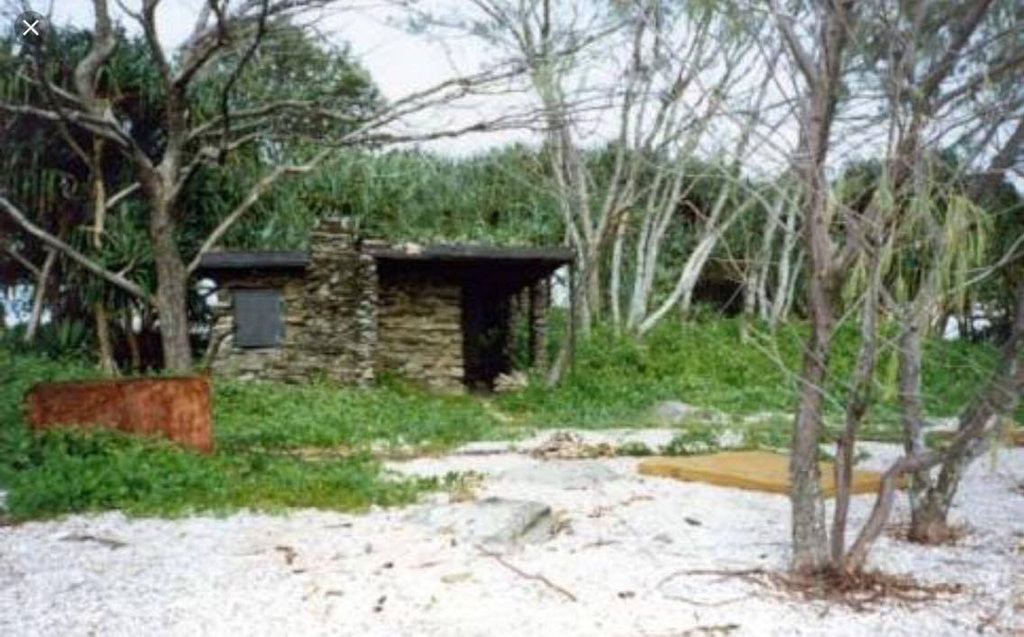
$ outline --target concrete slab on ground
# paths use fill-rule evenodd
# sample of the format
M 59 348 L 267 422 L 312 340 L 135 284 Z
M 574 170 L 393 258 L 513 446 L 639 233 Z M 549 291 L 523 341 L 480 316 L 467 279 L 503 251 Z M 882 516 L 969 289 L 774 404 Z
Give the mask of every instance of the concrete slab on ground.
M 1007 431 L 1000 439 L 1002 443 L 1009 446 L 1024 447 L 1024 428 L 1018 428 L 1011 431 Z M 941 442 L 949 442 L 956 436 L 957 430 L 934 430 L 926 434 Z
M 761 451 L 738 451 L 686 457 L 656 457 L 645 459 L 639 463 L 640 474 L 672 478 L 684 481 L 696 481 L 721 486 L 775 493 L 788 493 L 789 487 L 788 465 L 789 459 L 787 455 Z M 875 471 L 854 470 L 851 490 L 853 494 L 874 493 L 878 491 L 881 474 Z M 827 497 L 834 497 L 833 465 L 823 461 L 820 465 L 822 474 L 821 487 Z

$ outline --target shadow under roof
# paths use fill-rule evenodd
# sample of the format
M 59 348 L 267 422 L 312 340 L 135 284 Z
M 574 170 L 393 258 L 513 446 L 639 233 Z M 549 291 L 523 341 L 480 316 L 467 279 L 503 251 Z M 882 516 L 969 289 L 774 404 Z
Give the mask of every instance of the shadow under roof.
M 376 259 L 397 265 L 402 262 L 456 263 L 464 267 L 476 264 L 489 267 L 502 266 L 530 266 L 541 270 L 552 271 L 574 261 L 574 251 L 565 247 L 518 247 L 459 245 L 407 246 L 375 245 L 363 245 L 363 252 L 372 256 Z M 303 270 L 309 265 L 309 253 L 305 251 L 220 251 L 203 254 L 197 272 L 207 274 L 219 271 L 250 270 Z

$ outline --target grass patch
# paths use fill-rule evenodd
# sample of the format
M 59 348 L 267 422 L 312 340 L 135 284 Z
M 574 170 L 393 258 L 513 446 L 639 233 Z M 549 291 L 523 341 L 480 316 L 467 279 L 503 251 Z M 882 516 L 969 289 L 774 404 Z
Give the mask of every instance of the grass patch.
M 386 506 L 411 502 L 424 490 L 443 487 L 436 479 L 395 478 L 386 474 L 378 461 L 364 451 L 343 457 L 312 461 L 257 449 L 247 443 L 254 441 L 266 446 L 287 446 L 288 435 L 276 439 L 267 431 L 285 431 L 299 422 L 286 415 L 300 403 L 317 397 L 304 391 L 273 410 L 273 399 L 284 399 L 288 389 L 252 386 L 243 390 L 215 391 L 216 411 L 226 424 L 223 438 L 219 422 L 214 435 L 221 447 L 215 454 L 203 455 L 159 439 L 138 437 L 110 431 L 63 429 L 32 434 L 22 422 L 21 397 L 35 382 L 96 376 L 89 368 L 78 362 L 0 351 L 0 483 L 8 492 L 5 517 L 15 520 L 42 518 L 68 513 L 121 509 L 129 514 L 172 516 L 204 511 L 225 512 L 244 508 L 273 511 L 293 507 L 314 507 L 343 510 L 363 509 L 373 504 Z M 361 430 L 353 425 L 328 438 L 311 426 L 290 437 L 295 445 L 307 440 L 327 442 L 369 441 L 373 429 Z M 334 410 L 339 404 L 324 399 L 319 403 L 324 413 Z M 415 430 L 429 438 L 429 426 Z M 300 414 L 313 419 L 317 413 L 303 410 Z M 254 425 L 247 434 L 242 420 Z M 341 413 L 365 413 L 369 406 L 361 409 Z M 307 392 L 326 392 L 324 388 L 313 387 Z M 320 423 L 327 429 L 336 422 Z
M 343 445 L 365 450 L 373 443 L 400 446 L 412 445 L 427 449 L 439 449 L 471 440 L 489 439 L 497 435 L 499 425 L 481 401 L 466 395 L 441 395 L 397 382 L 389 382 L 371 389 L 349 388 L 323 383 L 300 386 L 271 383 L 218 380 L 214 386 L 213 405 L 216 443 L 225 450 L 260 449 L 284 449 L 313 446 L 325 447 Z
M 274 511 L 290 507 L 314 507 L 344 510 L 363 509 L 372 504 L 391 505 L 412 502 L 423 489 L 438 487 L 436 480 L 394 479 L 383 477 L 379 463 L 365 453 L 320 463 L 258 453 L 216 453 L 206 457 L 157 439 L 147 439 L 106 431 L 66 430 L 51 430 L 32 438 L 32 444 L 16 456 L 4 458 L 9 471 L 5 481 L 10 491 L 7 504 L 12 519 L 47 517 L 67 513 L 120 509 L 129 514 L 171 516 L 203 511 L 226 512 L 243 508 Z
M 204 456 L 158 440 L 141 439 L 110 432 L 55 431 L 33 436 L 22 423 L 21 398 L 34 382 L 96 376 L 94 370 L 78 360 L 51 358 L 0 346 L 0 484 L 8 490 L 7 515 L 20 519 L 118 508 L 137 515 L 178 515 L 196 511 L 267 510 L 309 506 L 344 510 L 410 502 L 425 489 L 450 488 L 450 484 L 436 480 L 397 479 L 388 475 L 371 453 L 391 448 L 435 451 L 472 440 L 506 438 L 544 428 L 649 427 L 649 407 L 662 400 L 679 400 L 711 410 L 712 416 L 683 424 L 669 451 L 684 454 L 715 447 L 716 436 L 726 429 L 740 433 L 745 448 L 784 448 L 788 445 L 796 385 L 792 370 L 798 369 L 805 328 L 788 325 L 778 332 L 771 350 L 752 344 L 740 345 L 738 321 L 719 320 L 661 324 L 641 344 L 601 328 L 580 345 L 574 371 L 559 388 L 548 390 L 538 381 L 522 392 L 485 399 L 466 395 L 440 395 L 389 379 L 370 389 L 340 388 L 326 383 L 302 385 L 216 380 L 214 384 L 214 434 L 218 452 Z M 924 376 L 926 406 L 931 415 L 953 415 L 993 368 L 995 353 L 990 346 L 935 340 L 926 342 Z M 876 404 L 863 428 L 866 438 L 898 439 L 894 357 L 885 350 L 876 376 Z M 844 389 L 838 382 L 852 366 L 856 351 L 856 332 L 844 328 L 837 336 L 833 357 L 835 367 L 827 415 L 832 432 L 841 421 Z M 307 448 L 345 450 L 312 458 L 300 453 Z M 637 445 L 620 453 L 644 455 L 655 451 Z

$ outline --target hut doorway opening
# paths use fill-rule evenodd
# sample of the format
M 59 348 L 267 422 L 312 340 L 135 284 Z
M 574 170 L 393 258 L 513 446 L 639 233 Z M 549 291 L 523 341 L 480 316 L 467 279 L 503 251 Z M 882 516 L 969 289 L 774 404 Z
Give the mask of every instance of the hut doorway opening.
M 472 391 L 489 391 L 493 389 L 495 379 L 501 374 L 511 372 L 510 296 L 508 292 L 482 282 L 475 282 L 466 285 L 463 289 L 462 307 L 464 372 L 464 384 Z

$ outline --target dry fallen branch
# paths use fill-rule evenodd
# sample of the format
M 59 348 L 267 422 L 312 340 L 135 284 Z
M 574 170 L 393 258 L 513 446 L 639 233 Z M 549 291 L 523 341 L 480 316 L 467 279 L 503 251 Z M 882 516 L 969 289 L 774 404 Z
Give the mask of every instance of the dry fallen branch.
M 526 579 L 538 581 L 573 602 L 577 602 L 578 598 L 573 593 L 561 586 L 554 583 L 542 574 L 532 574 L 524 571 L 505 560 L 503 556 L 498 553 L 491 551 L 477 545 L 478 550 L 484 555 L 494 559 L 505 568 Z
M 705 607 L 720 607 L 744 601 L 751 596 L 747 595 L 715 601 L 704 601 L 677 594 L 668 594 L 661 590 L 666 585 L 683 576 L 692 576 L 697 577 L 711 575 L 720 576 L 711 583 L 716 583 L 726 579 L 735 578 L 741 579 L 751 584 L 760 585 L 764 583 L 759 577 L 766 575 L 766 572 L 761 569 L 740 570 L 736 571 L 695 569 L 675 571 L 664 577 L 656 584 L 655 589 L 666 599 L 674 601 L 680 601 L 691 605 Z
M 114 550 L 128 546 L 126 542 L 112 538 L 101 537 L 89 534 L 71 534 L 60 538 L 64 541 L 89 542 L 93 542 Z

